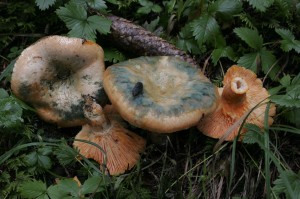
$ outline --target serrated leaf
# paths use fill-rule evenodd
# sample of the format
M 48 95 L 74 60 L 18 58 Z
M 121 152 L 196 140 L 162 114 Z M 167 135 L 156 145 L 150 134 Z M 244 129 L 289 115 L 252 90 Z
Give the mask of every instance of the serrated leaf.
M 290 75 L 285 75 L 279 80 L 281 81 L 279 81 L 282 86 L 286 87 L 290 85 L 291 83 L 291 79 Z
M 276 61 L 276 57 L 274 56 L 272 51 L 267 50 L 264 48 L 262 48 L 259 52 L 260 59 L 263 72 L 265 73 L 263 74 L 268 74 L 268 75 L 273 81 L 277 74 L 280 69 L 278 65 L 274 65 Z
M 44 149 L 43 148 L 41 149 L 36 150 L 38 151 L 34 151 L 25 156 L 25 160 L 30 166 L 34 166 L 34 167 L 38 166 L 39 168 L 46 169 L 50 169 L 52 165 L 51 159 L 47 156 L 42 154 L 46 152 L 42 150 Z M 42 151 L 39 151 L 40 150 Z
M 151 10 L 156 13 L 160 13 L 162 10 L 162 9 L 158 4 L 157 6 L 156 4 L 152 6 Z
M 145 7 L 148 7 L 153 5 L 153 3 L 147 0 L 138 0 L 138 1 L 140 4 L 141 5 Z
M 300 108 L 300 98 L 294 98 L 290 96 L 287 94 L 285 95 L 274 95 L 270 97 L 270 100 L 278 105 L 285 107 L 290 107 L 290 108 L 294 107 L 296 108 Z
M 142 14 L 149 14 L 151 11 L 152 10 L 147 7 L 140 7 L 137 11 L 137 13 Z
M 107 7 L 106 4 L 107 3 L 103 0 L 72 0 L 72 2 L 76 4 L 81 7 L 83 7 L 86 11 L 88 8 L 88 7 L 98 10 L 105 11 Z
M 104 189 L 103 187 L 107 185 L 108 184 L 104 182 L 102 177 L 100 176 L 93 176 L 89 178 L 83 183 L 83 184 L 81 188 L 81 193 L 84 194 L 95 193 L 103 191 Z
M 259 127 L 253 124 L 245 124 L 245 126 L 244 126 L 247 130 L 247 131 L 244 136 L 243 139 L 243 143 L 250 144 L 259 143 L 263 143 L 264 138 L 261 130 Z
M 22 108 L 13 98 L 8 96 L 9 97 L 0 98 L 0 127 L 9 128 L 7 129 L 19 126 L 23 121 L 22 116 L 23 112 Z M 3 91 L 2 93 L 3 97 L 5 94 Z
M 286 52 L 288 52 L 292 50 L 293 49 L 298 53 L 300 53 L 300 41 L 295 39 L 295 37 L 291 31 L 290 30 L 282 29 L 275 29 L 275 31 L 284 39 L 280 41 L 281 45 L 281 49 Z
M 98 10 L 105 10 L 107 8 L 106 3 L 104 0 L 87 0 L 88 5 L 92 8 Z
M 259 50 L 263 47 L 263 39 L 261 35 L 259 35 L 257 30 L 250 29 L 248 28 L 242 27 L 240 28 L 235 28 L 234 31 L 237 35 L 239 37 L 244 41 L 245 41 L 248 46 L 254 49 Z
M 217 12 L 231 16 L 238 13 L 242 11 L 242 5 L 241 1 L 235 0 L 218 0 L 209 6 L 209 10 L 213 13 Z
M 116 63 L 122 61 L 124 61 L 126 58 L 124 54 L 118 50 L 114 48 L 109 48 L 105 49 L 105 61 L 110 61 L 108 62 Z
M 64 179 L 59 182 L 59 188 L 61 192 L 68 193 L 75 197 L 80 197 L 79 191 L 79 187 L 76 181 L 72 179 Z
M 84 7 L 80 6 L 77 4 L 73 2 L 71 2 L 67 4 L 66 3 L 65 7 L 59 7 L 56 11 L 56 12 L 60 19 L 61 19 L 65 22 L 67 27 L 70 29 L 74 28 L 76 26 L 80 26 L 80 23 L 84 22 L 87 18 L 87 13 Z
M 50 169 L 52 165 L 51 159 L 47 156 L 42 155 L 38 155 L 37 158 L 37 162 L 40 167 L 44 169 Z
M 218 62 L 220 58 L 225 57 L 230 58 L 228 59 L 234 60 L 235 54 L 232 48 L 228 46 L 224 47 L 223 47 L 213 50 L 212 55 L 212 61 L 214 65 L 217 65 L 217 61 Z
M 278 196 L 278 198 L 281 193 L 285 193 L 286 198 L 288 199 L 292 199 L 296 198 L 299 199 L 300 195 L 300 173 L 297 174 L 291 170 L 286 170 L 282 172 L 281 172 L 279 176 L 279 178 L 274 181 L 274 186 L 272 189 L 277 196 Z M 288 185 L 292 192 L 293 193 L 290 193 L 288 191 Z M 291 194 L 293 195 L 291 196 L 290 194 Z
M 49 8 L 51 6 L 57 1 L 55 0 L 35 0 L 36 5 L 38 6 L 40 10 L 45 10 Z
M 47 189 L 46 184 L 40 181 L 36 181 L 28 182 L 28 181 L 21 184 L 19 189 L 20 193 L 20 194 L 23 198 L 34 199 L 32 198 L 37 198 L 42 196 L 46 196 Z
M 259 53 L 248 53 L 250 54 L 246 54 L 239 58 L 239 61 L 238 59 L 237 64 L 249 69 L 255 72 L 256 74 L 257 70 L 257 63 L 256 63 L 258 56 L 259 58 Z
M 198 45 L 200 46 L 207 41 L 212 38 L 217 34 L 219 30 L 219 26 L 215 18 L 209 15 L 206 14 L 193 21 L 191 25 L 193 33 L 193 35 L 197 41 Z
M 35 165 L 37 162 L 37 152 L 33 151 L 35 152 L 32 152 L 26 155 L 25 157 L 25 161 L 31 166 Z
M 79 37 L 88 39 L 93 40 L 95 40 L 96 36 L 96 30 L 103 34 L 106 34 L 110 32 L 110 29 L 111 21 L 101 16 L 95 16 L 97 15 L 87 17 L 87 13 L 84 7 L 80 6 L 73 2 L 70 2 L 69 4 L 56 10 L 56 12 L 60 19 L 62 19 L 66 24 L 66 25 L 70 30 L 69 35 L 75 37 Z
M 271 6 L 274 2 L 274 0 L 247 0 L 251 6 L 258 10 L 258 11 L 265 12 L 267 8 Z
M 47 192 L 50 198 L 53 199 L 65 199 L 68 195 L 68 193 L 66 192 L 61 191 L 59 185 L 50 185 L 52 186 L 48 187 Z
M 269 75 L 272 79 L 274 79 L 279 69 L 279 68 L 277 65 L 273 66 L 276 61 L 276 57 L 273 55 L 272 51 L 269 51 L 264 48 L 263 47 L 260 51 L 252 53 L 246 54 L 239 58 L 239 59 L 237 62 L 238 64 L 255 72 L 256 73 L 257 73 L 260 66 L 261 66 L 264 73 Z
M 58 159 L 60 164 L 65 166 L 66 165 L 73 163 L 76 161 L 76 158 L 78 154 L 78 152 L 74 149 L 66 144 L 60 144 L 60 145 L 55 152 L 54 152 L 57 158 Z
M 295 37 L 291 31 L 286 29 L 284 29 L 276 28 L 275 30 L 277 34 L 278 34 L 285 40 L 294 40 L 295 38 Z

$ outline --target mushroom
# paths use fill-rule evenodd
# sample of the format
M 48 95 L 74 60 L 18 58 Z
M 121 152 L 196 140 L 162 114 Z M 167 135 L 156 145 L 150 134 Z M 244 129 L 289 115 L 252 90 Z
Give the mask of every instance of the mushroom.
M 122 119 L 115 110 L 112 105 L 106 105 L 104 109 L 89 96 L 85 96 L 84 115 L 88 119 L 88 123 L 83 126 L 81 131 L 76 136 L 73 146 L 79 150 L 80 154 L 87 158 L 91 158 L 98 162 L 102 166 L 106 167 L 110 175 L 117 175 L 123 173 L 127 170 L 131 169 L 137 162 L 146 145 L 146 141 L 138 135 L 126 129 L 122 124 Z M 92 142 L 98 145 L 101 149 L 89 143 L 79 141 L 84 140 Z
M 104 54 L 102 48 L 94 42 L 78 38 L 70 38 L 62 36 L 50 36 L 41 39 L 24 50 L 19 57 L 16 62 L 12 73 L 11 86 L 13 92 L 17 97 L 33 106 L 36 110 L 38 115 L 43 119 L 48 122 L 54 123 L 62 127 L 83 125 L 86 121 L 82 111 L 83 101 L 82 95 L 91 95 L 101 102 L 105 100 L 102 81 L 104 70 Z
M 124 119 L 134 126 L 153 132 L 162 133 L 170 133 L 189 128 L 196 125 L 202 116 L 212 111 L 217 107 L 218 99 L 218 95 L 216 87 L 197 69 L 190 64 L 181 60 L 177 57 L 165 56 L 159 56 L 147 57 L 145 56 L 118 63 L 107 68 L 104 74 L 103 84 L 106 92 L 112 104 Z
M 218 108 L 213 112 L 202 118 L 196 127 L 204 134 L 213 138 L 219 138 L 226 136 L 224 139 L 231 142 L 237 135 L 242 122 L 246 117 L 249 112 L 251 114 L 246 118 L 246 123 L 252 123 L 262 128 L 264 124 L 264 120 L 266 107 L 266 103 L 270 100 L 266 99 L 270 96 L 267 90 L 264 88 L 261 80 L 257 78 L 256 74 L 252 71 L 239 66 L 234 65 L 228 69 L 224 77 L 223 84 L 223 88 L 219 88 L 220 98 L 220 102 Z M 268 123 L 270 126 L 273 122 L 273 116 L 275 115 L 276 107 L 272 104 L 269 111 Z M 240 140 L 242 139 L 242 135 L 247 131 L 244 127 L 241 132 Z M 229 129 L 229 136 L 225 135 Z M 257 107 L 256 107 L 260 102 L 264 102 Z

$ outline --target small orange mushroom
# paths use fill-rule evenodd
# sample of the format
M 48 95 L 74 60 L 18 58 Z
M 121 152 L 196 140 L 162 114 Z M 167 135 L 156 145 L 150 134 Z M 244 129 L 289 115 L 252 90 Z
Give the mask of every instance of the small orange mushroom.
M 103 111 L 101 106 L 94 101 L 90 96 L 85 96 L 84 114 L 89 122 L 83 126 L 81 131 L 74 137 L 79 141 L 74 142 L 73 146 L 79 150 L 80 154 L 87 158 L 91 158 L 93 159 L 103 166 L 104 163 L 110 175 L 117 175 L 123 173 L 127 170 L 131 169 L 137 162 L 146 145 L 146 141 L 141 137 L 123 127 L 121 118 L 111 105 L 106 105 Z M 86 140 L 97 144 L 101 149 L 91 144 L 80 141 L 81 140 Z
M 227 137 L 223 138 L 228 141 L 232 141 L 237 136 L 241 124 L 235 125 L 239 120 L 247 115 L 248 112 L 251 111 L 250 115 L 246 118 L 246 123 L 252 123 L 262 128 L 263 126 L 264 117 L 269 95 L 268 91 L 264 88 L 261 80 L 257 78 L 256 74 L 249 70 L 239 66 L 234 65 L 228 69 L 228 70 L 224 77 L 223 83 L 224 87 L 218 89 L 220 96 L 220 102 L 218 108 L 213 112 L 202 118 L 196 127 L 204 134 L 213 138 L 220 138 L 227 132 L 229 128 L 232 128 L 230 133 Z M 273 122 L 273 116 L 275 115 L 276 109 L 274 105 L 272 104 L 269 111 L 268 123 L 270 126 Z M 241 136 L 246 132 L 246 128 L 243 128 Z M 261 102 L 265 102 L 257 107 L 254 106 Z

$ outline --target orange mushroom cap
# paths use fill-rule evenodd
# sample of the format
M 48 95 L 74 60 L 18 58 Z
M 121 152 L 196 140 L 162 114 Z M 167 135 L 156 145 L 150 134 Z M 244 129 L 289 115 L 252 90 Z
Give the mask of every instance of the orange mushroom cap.
M 183 61 L 176 57 L 164 56 L 156 56 L 152 57 L 141 57 L 118 63 L 111 66 L 106 69 L 103 82 L 104 88 L 112 104 L 124 119 L 133 125 L 153 132 L 162 133 L 170 133 L 186 129 L 196 125 L 204 114 L 211 112 L 217 107 L 218 99 L 218 93 L 216 87 L 198 70 L 188 63 Z
M 84 117 L 82 108 L 83 102 L 82 95 L 91 95 L 101 102 L 104 95 L 104 90 L 102 85 L 102 81 L 104 70 L 104 54 L 102 48 L 94 42 L 78 38 L 72 38 L 61 36 L 50 36 L 41 39 L 24 50 L 19 57 L 16 62 L 12 73 L 11 86 L 13 92 L 17 97 L 33 106 L 36 110 L 38 115 L 47 122 L 51 122 L 63 127 L 70 126 L 77 126 L 86 123 L 86 118 Z
M 229 68 L 224 77 L 223 83 L 224 87 L 218 89 L 221 97 L 218 109 L 202 118 L 196 127 L 204 134 L 213 138 L 221 138 L 232 125 L 246 115 L 250 111 L 252 111 L 250 115 L 246 118 L 246 123 L 252 123 L 262 128 L 264 124 L 264 120 L 266 107 L 266 102 L 268 102 L 269 93 L 263 86 L 262 81 L 258 79 L 255 73 L 245 68 L 234 65 Z M 237 136 L 241 124 L 234 127 L 229 135 L 224 140 L 231 141 Z M 273 103 L 270 107 L 268 121 L 270 126 L 273 122 L 273 116 L 275 115 L 276 109 Z M 256 105 L 263 101 L 264 103 L 255 108 Z M 242 129 L 242 134 L 246 132 L 246 129 Z M 240 141 L 242 138 L 241 134 Z
M 89 119 L 89 123 L 84 125 L 81 131 L 76 135 L 75 139 L 80 139 L 90 141 L 98 145 L 102 150 L 95 146 L 85 142 L 77 141 L 73 142 L 73 146 L 78 149 L 80 153 L 87 158 L 91 158 L 98 162 L 102 167 L 104 163 L 111 176 L 121 174 L 130 169 L 136 164 L 140 157 L 140 155 L 144 150 L 146 142 L 143 138 L 128 130 L 122 126 L 122 119 L 111 105 L 106 105 L 103 111 L 101 107 L 91 99 L 87 99 L 84 109 L 85 115 Z

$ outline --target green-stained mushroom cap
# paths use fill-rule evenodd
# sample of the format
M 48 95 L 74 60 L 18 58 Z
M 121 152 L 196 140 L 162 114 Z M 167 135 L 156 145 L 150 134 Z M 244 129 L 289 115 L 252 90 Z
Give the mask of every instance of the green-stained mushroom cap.
M 82 95 L 91 95 L 100 102 L 104 92 L 102 81 L 104 70 L 104 54 L 102 48 L 94 42 L 78 38 L 70 38 L 62 36 L 50 36 L 41 39 L 24 50 L 16 61 L 12 74 L 11 87 L 13 92 L 17 97 L 31 105 L 36 109 L 38 115 L 43 119 L 48 122 L 54 123 L 62 127 L 83 125 L 87 121 L 84 116 L 82 107 L 84 102 Z
M 123 118 L 133 125 L 153 132 L 164 133 L 170 133 L 189 128 L 196 125 L 203 115 L 211 112 L 217 107 L 219 96 L 216 87 L 197 69 L 188 63 L 180 60 L 179 58 L 167 56 L 155 56 L 153 57 L 140 57 L 116 64 L 108 67 L 104 74 L 104 78 L 103 82 L 104 88 L 110 100 L 113 105 Z

